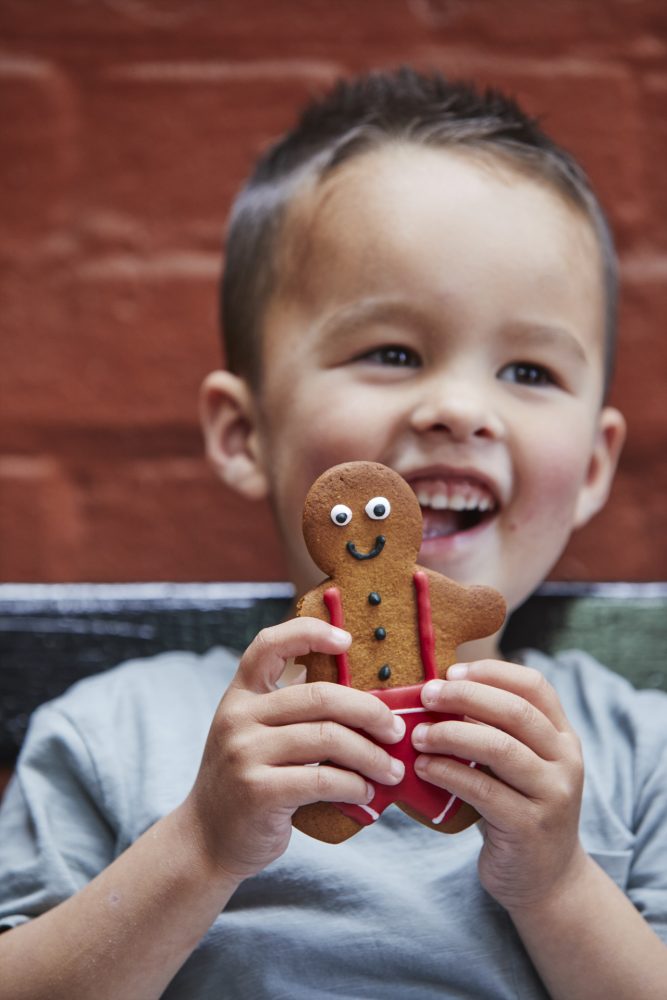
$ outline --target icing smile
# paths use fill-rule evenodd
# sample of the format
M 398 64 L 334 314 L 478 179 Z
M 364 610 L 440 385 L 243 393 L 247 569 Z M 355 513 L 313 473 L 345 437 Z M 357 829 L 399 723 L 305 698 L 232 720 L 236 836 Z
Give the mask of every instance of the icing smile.
M 378 535 L 376 538 L 374 547 L 369 552 L 365 553 L 358 551 L 355 545 L 351 540 L 347 542 L 346 547 L 349 553 L 357 560 L 366 560 L 374 558 L 380 554 L 384 547 L 386 539 L 384 535 Z

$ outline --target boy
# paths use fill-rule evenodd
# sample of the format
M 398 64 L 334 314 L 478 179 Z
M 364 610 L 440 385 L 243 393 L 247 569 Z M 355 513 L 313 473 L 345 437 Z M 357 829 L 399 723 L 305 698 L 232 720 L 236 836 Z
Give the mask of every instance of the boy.
M 345 650 L 350 636 L 320 621 L 301 618 L 261 632 L 239 661 L 220 649 L 197 661 L 179 654 L 110 672 L 38 712 L 1 820 L 3 882 L 0 918 L 11 929 L 0 938 L 1 997 L 381 997 L 655 997 L 665 995 L 667 919 L 667 747 L 663 695 L 633 690 L 579 653 L 551 659 L 529 650 L 515 663 L 499 663 L 498 636 L 469 646 L 443 681 L 425 687 L 428 707 L 465 716 L 465 721 L 414 730 L 421 774 L 477 807 L 483 822 L 451 838 L 436 835 L 395 810 L 341 846 L 327 846 L 290 830 L 296 807 L 315 800 L 366 803 L 371 779 L 391 784 L 401 777 L 390 755 L 363 735 L 395 743 L 403 727 L 375 697 L 333 684 L 277 684 L 289 661 L 313 649 L 332 654 Z M 392 466 L 411 483 L 425 511 L 421 562 L 462 582 L 491 583 L 515 608 L 550 570 L 572 530 L 586 522 L 605 502 L 624 432 L 621 414 L 603 404 L 614 321 L 614 255 L 601 212 L 580 170 L 508 101 L 404 70 L 344 85 L 305 115 L 298 129 L 264 157 L 233 213 L 226 270 L 223 313 L 231 371 L 212 373 L 202 389 L 202 412 L 209 456 L 222 479 L 249 499 L 270 496 L 298 591 L 320 580 L 300 540 L 300 510 L 309 484 L 330 464 L 364 457 Z M 487 764 L 488 773 L 455 763 L 446 753 Z M 333 760 L 337 768 L 303 766 L 314 760 Z

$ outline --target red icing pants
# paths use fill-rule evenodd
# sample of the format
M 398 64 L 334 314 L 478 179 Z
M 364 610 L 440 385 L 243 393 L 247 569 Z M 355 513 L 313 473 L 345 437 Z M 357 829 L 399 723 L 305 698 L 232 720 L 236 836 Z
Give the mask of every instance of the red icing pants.
M 412 732 L 416 725 L 422 722 L 441 722 L 461 717 L 426 710 L 421 703 L 422 684 L 407 687 L 389 688 L 369 692 L 382 700 L 395 714 L 403 717 L 406 724 L 406 732 L 399 744 L 382 744 L 392 756 L 399 758 L 405 765 L 405 776 L 398 785 L 375 784 L 375 795 L 369 804 L 365 806 L 344 803 L 334 803 L 338 809 L 362 825 L 371 825 L 391 803 L 402 802 L 437 825 L 452 818 L 461 806 L 461 800 L 449 792 L 419 778 L 414 769 L 414 762 L 419 753 L 412 745 Z M 475 766 L 474 762 L 466 762 L 471 766 Z

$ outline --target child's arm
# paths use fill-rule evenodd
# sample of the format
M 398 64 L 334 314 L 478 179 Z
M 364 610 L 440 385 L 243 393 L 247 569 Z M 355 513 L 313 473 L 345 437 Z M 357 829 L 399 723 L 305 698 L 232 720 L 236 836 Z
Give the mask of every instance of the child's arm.
M 667 949 L 615 883 L 585 853 L 578 838 L 578 825 L 583 783 L 583 764 L 579 741 L 563 711 L 555 691 L 537 670 L 497 661 L 483 661 L 449 669 L 447 682 L 432 682 L 424 689 L 424 703 L 431 709 L 467 716 L 466 721 L 435 724 L 412 737 L 415 747 L 423 752 L 419 774 L 471 803 L 483 818 L 484 845 L 478 862 L 483 886 L 509 913 L 532 960 L 554 1000 L 585 1000 L 607 996 L 615 1000 L 662 999 L 667 978 Z M 490 774 L 445 757 L 447 753 L 488 766 Z
M 213 720 L 198 776 L 187 801 L 152 827 L 82 891 L 45 914 L 0 936 L 0 1000 L 16 1000 L 139 997 L 143 1000 L 158 998 L 242 881 L 282 854 L 290 839 L 292 814 L 299 805 L 322 800 L 366 803 L 373 794 L 363 777 L 344 768 L 352 766 L 372 780 L 393 783 L 390 755 L 347 725 L 366 731 L 387 744 L 401 739 L 405 728 L 380 701 L 367 693 L 329 684 L 304 684 L 275 689 L 287 659 L 315 650 L 333 655 L 349 646 L 349 635 L 323 622 L 304 618 L 263 631 L 248 648 Z M 331 760 L 342 766 L 303 767 L 317 760 Z

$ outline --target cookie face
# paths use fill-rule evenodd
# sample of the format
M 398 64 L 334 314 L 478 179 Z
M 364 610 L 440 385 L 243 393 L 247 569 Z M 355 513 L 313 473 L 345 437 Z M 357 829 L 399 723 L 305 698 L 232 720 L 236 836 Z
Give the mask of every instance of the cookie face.
M 335 657 L 314 653 L 305 658 L 308 682 L 326 680 L 368 690 L 409 722 L 408 734 L 421 714 L 421 687 L 426 680 L 444 676 L 460 644 L 495 632 L 504 621 L 505 605 L 502 597 L 488 586 L 463 586 L 415 563 L 422 539 L 422 512 L 413 490 L 395 471 L 376 463 L 357 462 L 334 467 L 323 474 L 312 487 L 305 502 L 303 521 L 304 538 L 312 558 L 328 576 L 321 585 L 301 598 L 296 614 L 322 618 L 352 633 L 350 651 Z M 377 819 L 393 801 L 414 819 L 442 832 L 457 832 L 476 820 L 476 812 L 447 792 L 421 781 L 414 772 L 415 753 L 408 735 L 401 743 L 400 754 L 406 765 L 406 778 L 396 787 L 378 786 L 376 797 L 365 807 L 319 803 L 297 810 L 293 822 L 298 829 L 327 842 L 340 842 Z M 398 747 L 386 747 L 395 756 Z
M 422 515 L 417 498 L 407 483 L 390 469 L 377 463 L 356 462 L 334 467 L 323 474 L 308 494 L 303 513 L 303 534 L 310 554 L 316 564 L 331 578 L 346 578 L 354 586 L 354 571 L 358 564 L 381 558 L 383 571 L 390 570 L 390 564 L 402 568 L 415 562 L 421 544 L 422 532 Z

